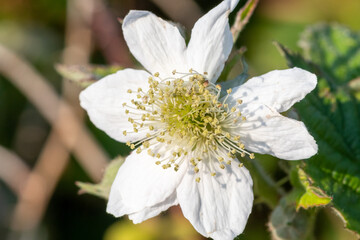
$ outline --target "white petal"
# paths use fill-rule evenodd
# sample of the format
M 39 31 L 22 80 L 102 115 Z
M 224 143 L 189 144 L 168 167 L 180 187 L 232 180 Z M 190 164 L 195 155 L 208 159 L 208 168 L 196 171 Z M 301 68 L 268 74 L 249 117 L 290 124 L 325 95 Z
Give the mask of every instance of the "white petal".
M 275 70 L 258 77 L 255 77 L 249 80 L 244 84 L 233 90 L 233 98 L 241 99 L 245 102 L 256 101 L 272 108 L 279 112 L 283 112 L 289 109 L 292 105 L 305 97 L 305 95 L 312 91 L 315 87 L 317 83 L 316 75 L 302 69 L 294 67 L 295 68 L 283 70 Z
M 118 217 L 127 214 L 136 213 L 145 209 L 145 208 L 152 207 L 166 200 L 171 195 L 174 193 L 184 174 L 187 167 L 187 160 L 182 164 L 177 172 L 172 168 L 163 169 L 161 165 L 156 165 L 155 162 L 160 159 L 149 156 L 146 150 L 145 150 L 138 154 L 134 152 L 126 158 L 125 162 L 120 168 L 111 189 L 107 209 L 108 212 Z M 170 151 L 166 152 L 166 145 L 157 143 L 152 150 L 155 154 L 159 151 L 165 154 L 161 156 L 165 158 L 172 156 Z
M 167 198 L 165 200 L 150 207 L 145 207 L 137 212 L 133 212 L 133 210 L 129 208 L 124 204 L 122 199 L 120 195 L 119 194 L 115 195 L 113 195 L 111 200 L 112 204 L 108 203 L 107 210 L 107 212 L 112 214 L 116 217 L 120 217 L 127 213 L 130 219 L 136 224 L 141 222 L 158 215 L 159 214 L 163 211 L 167 210 L 170 207 L 178 204 L 176 193 L 177 192 L 174 192 Z
M 223 169 L 219 168 L 218 164 L 213 164 L 218 174 L 215 176 L 211 176 L 207 164 L 202 164 L 203 169 L 197 174 L 190 171 L 184 176 L 183 180 L 177 189 L 178 200 L 184 215 L 191 223 L 197 231 L 206 237 L 211 237 L 216 240 L 219 239 L 224 240 L 228 239 L 231 240 L 236 236 L 243 232 L 249 215 L 252 209 L 253 199 L 252 180 L 248 170 L 244 167 L 240 168 L 234 164 Z M 200 182 L 194 181 L 197 177 L 201 178 Z
M 225 0 L 206 14 L 196 22 L 192 31 L 191 39 L 190 40 L 187 51 L 187 60 L 190 68 L 192 68 L 200 73 L 208 72 L 209 81 L 215 82 L 218 77 L 219 76 L 230 53 L 233 45 L 233 40 L 228 21 L 228 15 L 238 3 L 238 0 Z
M 173 70 L 182 71 L 188 71 L 185 62 L 185 54 L 186 44 L 178 29 L 178 28 L 147 11 L 135 11 L 131 10 L 125 18 L 122 26 L 125 39 L 131 52 L 140 63 L 148 70 L 152 73 L 159 72 L 161 78 L 166 77 L 171 75 Z
M 128 88 L 136 91 L 140 87 L 145 91 L 147 91 L 148 87 L 147 81 L 150 74 L 144 71 L 130 69 L 126 69 L 107 76 L 82 91 L 80 95 L 80 104 L 87 112 L 91 120 L 97 127 L 105 132 L 114 139 L 121 142 L 131 141 L 135 141 L 142 138 L 146 135 L 146 132 L 129 133 L 125 137 L 122 132 L 125 130 L 133 132 L 133 125 L 127 119 L 134 116 L 131 114 L 125 114 L 125 109 L 122 104 L 125 102 L 129 105 L 131 100 L 137 97 L 135 95 L 127 93 Z
M 250 151 L 265 154 L 270 154 L 279 158 L 289 160 L 294 160 L 305 159 L 310 157 L 317 153 L 318 147 L 313 137 L 309 133 L 303 123 L 299 121 L 284 117 L 269 107 L 256 102 L 254 103 L 244 103 L 244 107 L 240 108 L 243 114 L 247 119 L 239 127 L 236 131 L 241 137 L 246 149 Z
M 287 118 L 277 113 L 287 110 L 295 103 L 301 100 L 304 96 L 315 88 L 317 80 L 315 75 L 299 68 L 294 68 L 290 69 L 273 71 L 259 77 L 253 78 L 241 86 L 234 89 L 229 98 L 230 105 L 233 105 L 238 98 L 244 102 L 238 107 L 242 114 L 246 117 L 246 121 L 240 124 L 238 129 L 233 129 L 241 136 L 246 148 L 250 151 L 266 154 L 270 154 L 279 158 L 290 160 L 306 159 L 316 154 L 318 148 L 316 142 L 308 132 L 303 123 L 298 121 Z
M 163 211 L 167 210 L 170 207 L 178 204 L 178 202 L 176 192 L 175 192 L 169 196 L 166 200 L 151 207 L 147 207 L 140 211 L 135 213 L 129 214 L 129 219 L 133 221 L 136 224 L 141 222 L 158 215 L 159 214 Z

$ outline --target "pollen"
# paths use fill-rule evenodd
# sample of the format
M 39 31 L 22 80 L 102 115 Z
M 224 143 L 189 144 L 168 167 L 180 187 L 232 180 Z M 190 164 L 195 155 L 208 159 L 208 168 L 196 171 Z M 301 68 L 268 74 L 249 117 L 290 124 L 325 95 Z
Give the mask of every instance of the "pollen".
M 206 173 L 214 177 L 218 174 L 213 169 L 226 169 L 225 164 L 232 168 L 232 162 L 237 160 L 234 155 L 238 154 L 242 157 L 248 156 L 254 158 L 254 154 L 246 151 L 240 136 L 235 133 L 234 129 L 240 129 L 242 121 L 246 121 L 246 117 L 242 115 L 239 106 L 244 102 L 240 100 L 229 102 L 228 97 L 233 92 L 231 88 L 226 90 L 227 95 L 221 97 L 221 86 L 214 84 L 208 80 L 205 73 L 201 74 L 191 68 L 187 73 L 172 71 L 172 77 L 162 79 L 158 72 L 148 79 L 149 86 L 147 91 L 139 87 L 130 104 L 124 102 L 125 113 L 131 116 L 127 119 L 133 127 L 133 131 L 123 131 L 124 136 L 142 131 L 145 137 L 139 141 L 126 144 L 132 149 L 137 148 L 136 152 L 140 154 L 144 148 L 150 156 L 156 159 L 155 163 L 167 171 L 171 168 L 175 171 L 179 170 L 184 162 L 188 161 L 192 167 L 195 174 L 204 174 L 202 164 L 208 164 L 210 171 Z M 200 177 L 196 177 L 196 182 L 200 182 Z M 129 88 L 128 93 L 135 92 Z M 237 162 L 240 168 L 242 163 Z

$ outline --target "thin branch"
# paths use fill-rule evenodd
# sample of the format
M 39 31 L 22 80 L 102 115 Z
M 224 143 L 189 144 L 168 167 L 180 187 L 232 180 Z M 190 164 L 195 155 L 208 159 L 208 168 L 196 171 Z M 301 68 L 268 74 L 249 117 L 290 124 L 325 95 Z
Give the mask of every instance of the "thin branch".
M 19 156 L 5 148 L 1 146 L 0 147 L 0 179 L 2 179 L 16 195 L 19 195 L 24 186 L 24 184 L 29 176 L 30 170 L 28 167 Z
M 56 185 L 67 165 L 69 160 L 69 155 L 67 149 L 60 140 L 59 136 L 57 136 L 55 132 L 52 131 L 33 170 L 29 175 L 28 179 L 23 182 L 24 187 L 20 193 L 18 203 L 15 208 L 12 218 L 11 229 L 16 230 L 21 230 L 21 231 L 33 229 L 38 225 L 42 218 L 49 200 L 52 195 Z
M 0 46 L 0 52 L 4 52 L 8 55 L 7 60 L 11 65 L 2 69 L 12 82 L 37 106 L 40 111 L 50 122 L 53 128 L 38 160 L 23 189 L 20 194 L 18 203 L 14 211 L 11 228 L 15 230 L 24 230 L 36 228 L 41 220 L 49 200 L 52 195 L 56 185 L 68 163 L 71 151 L 73 150 L 79 162 L 94 180 L 97 181 L 101 178 L 101 171 L 106 164 L 107 160 L 106 156 L 93 140 L 79 120 L 83 115 L 83 111 L 79 106 L 78 101 L 79 89 L 67 81 L 63 81 L 63 88 L 64 98 L 71 104 L 70 106 L 58 97 L 50 86 L 46 84 L 46 80 L 38 74 L 26 63 L 18 57 Z M 91 20 L 94 2 L 82 0 L 68 1 L 68 14 L 66 46 L 64 53 L 64 62 L 67 64 L 84 64 L 88 61 L 91 50 L 91 31 L 89 23 Z M 0 62 L 0 70 L 2 65 L 7 65 Z M 36 93 L 39 89 L 42 94 Z M 16 74 L 20 71 L 21 74 Z
M 92 136 L 78 119 L 68 104 L 60 99 L 54 90 L 41 75 L 34 70 L 27 62 L 4 47 L 0 43 L 0 72 L 10 80 L 34 105 L 53 126 L 61 138 L 61 140 L 66 147 L 73 150 L 79 161 L 91 178 L 95 181 L 99 181 L 102 175 L 101 171 L 107 163 L 108 157 Z M 56 124 L 59 119 L 60 119 L 68 124 Z M 73 131 L 77 131 L 76 134 L 71 134 Z

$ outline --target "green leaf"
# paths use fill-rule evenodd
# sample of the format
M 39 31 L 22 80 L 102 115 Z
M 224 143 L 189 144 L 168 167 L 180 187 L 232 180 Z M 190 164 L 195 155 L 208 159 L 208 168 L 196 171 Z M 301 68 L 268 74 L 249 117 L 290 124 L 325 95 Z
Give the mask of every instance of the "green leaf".
M 85 88 L 100 79 L 106 76 L 107 75 L 114 73 L 122 69 L 121 67 L 117 66 L 108 66 L 90 65 L 84 66 L 86 65 L 69 65 L 57 64 L 56 63 L 55 68 L 60 75 L 65 78 L 79 85 L 80 87 Z
M 303 170 L 299 168 L 298 173 L 299 179 L 301 183 L 305 190 L 306 191 L 302 194 L 297 202 L 297 206 L 296 209 L 298 210 L 301 208 L 307 209 L 311 207 L 324 206 L 328 204 L 332 201 L 332 198 L 326 195 L 326 193 L 319 188 L 312 186 L 312 181 Z
M 235 43 L 237 40 L 241 32 L 249 21 L 259 1 L 260 0 L 248 0 L 246 3 L 237 13 L 235 21 L 232 27 L 231 26 L 231 30 L 233 37 L 233 42 Z
M 312 235 L 315 215 L 308 211 L 303 210 L 297 211 L 293 202 L 289 201 L 285 197 L 280 201 L 278 206 L 274 210 L 271 214 L 269 223 L 269 227 L 273 240 L 311 240 L 315 238 Z
M 243 68 L 243 72 L 246 72 L 247 74 L 247 65 L 244 58 L 244 53 L 246 50 L 247 49 L 243 47 L 238 50 L 234 51 L 230 56 L 224 67 L 223 71 L 221 73 L 217 82 L 223 82 L 228 80 L 229 72 L 230 74 L 231 70 L 241 62 Z
M 124 161 L 124 157 L 118 157 L 109 163 L 105 170 L 103 178 L 101 182 L 97 184 L 88 183 L 80 182 L 76 182 L 76 184 L 80 189 L 79 193 L 85 193 L 97 196 L 105 199 L 109 199 L 108 198 L 110 192 L 111 186 L 116 176 L 118 170 Z
M 221 96 L 226 95 L 226 90 L 230 88 L 234 88 L 243 84 L 248 77 L 248 65 L 245 60 L 243 54 L 245 50 L 241 49 L 241 50 L 237 51 L 226 64 L 222 73 L 218 81 L 221 87 Z M 239 65 L 241 62 L 242 69 L 242 73 L 237 76 L 233 79 L 228 80 L 228 76 L 230 72 L 234 67 Z
M 357 78 L 352 80 L 351 80 L 348 85 L 350 89 L 353 93 L 356 99 L 359 100 L 360 100 L 360 77 Z
M 317 24 L 306 29 L 303 33 L 300 40 L 299 45 L 303 49 L 304 57 L 311 60 L 313 62 L 319 64 L 324 71 L 329 74 L 332 80 L 332 84 L 345 84 L 355 78 L 360 76 L 360 33 L 356 33 L 347 28 L 337 24 L 333 24 L 329 25 L 325 24 Z
M 333 198 L 332 204 L 342 215 L 346 222 L 346 226 L 350 229 L 360 233 L 360 104 L 348 86 L 350 81 L 360 76 L 360 35 L 340 25 L 328 25 L 320 24 L 308 28 L 303 34 L 300 42 L 305 56 L 293 53 L 279 44 L 279 49 L 286 58 L 290 67 L 296 66 L 315 73 L 318 77 L 318 84 L 316 89 L 295 106 L 302 120 L 316 140 L 319 147 L 319 153 L 306 161 L 305 171 L 314 181 L 314 185 L 321 188 L 325 193 Z

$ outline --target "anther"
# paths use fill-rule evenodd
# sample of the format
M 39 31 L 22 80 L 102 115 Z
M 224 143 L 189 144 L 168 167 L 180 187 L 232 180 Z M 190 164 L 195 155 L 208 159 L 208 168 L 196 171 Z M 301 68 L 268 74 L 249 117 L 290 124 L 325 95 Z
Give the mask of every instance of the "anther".
M 158 81 L 154 80 L 161 75 L 157 71 L 153 76 L 148 78 L 149 89 L 146 93 L 140 88 L 137 89 L 136 97 L 130 101 L 135 106 L 129 106 L 129 109 L 124 109 L 126 114 L 130 114 L 133 108 L 145 111 L 141 115 L 133 114 L 127 119 L 133 126 L 134 132 L 138 132 L 148 128 L 145 138 L 135 145 L 127 141 L 127 145 L 133 149 L 137 146 L 136 153 L 146 150 L 149 155 L 160 160 L 155 162 L 157 165 L 161 165 L 164 169 L 172 168 L 177 172 L 179 169 L 179 165 L 183 160 L 187 159 L 193 167 L 195 173 L 199 172 L 198 164 L 201 160 L 200 156 L 206 156 L 213 153 L 218 162 L 220 168 L 225 169 L 225 165 L 231 164 L 237 152 L 243 157 L 247 155 L 251 158 L 255 156 L 245 150 L 245 146 L 239 141 L 241 136 L 233 135 L 233 130 L 236 126 L 236 121 L 240 121 L 242 116 L 236 105 L 229 107 L 227 100 L 228 96 L 223 100 L 219 101 L 221 86 L 209 82 L 205 75 L 209 73 L 201 74 L 190 68 L 189 73 L 171 72 L 177 77 L 169 77 Z M 150 142 L 167 144 L 169 149 L 179 145 L 179 149 L 171 152 L 171 159 L 165 158 L 164 160 L 163 152 L 155 153 L 150 149 Z M 183 156 L 190 155 L 196 152 L 200 154 L 193 158 Z M 228 95 L 233 92 L 231 88 L 226 91 Z M 216 176 L 215 171 L 210 171 L 211 176 Z M 237 104 L 243 103 L 239 98 Z M 134 93 L 130 88 L 127 92 Z M 122 131 L 125 136 L 129 133 Z M 195 178 L 198 183 L 200 178 Z M 126 106 L 125 102 L 122 106 Z

